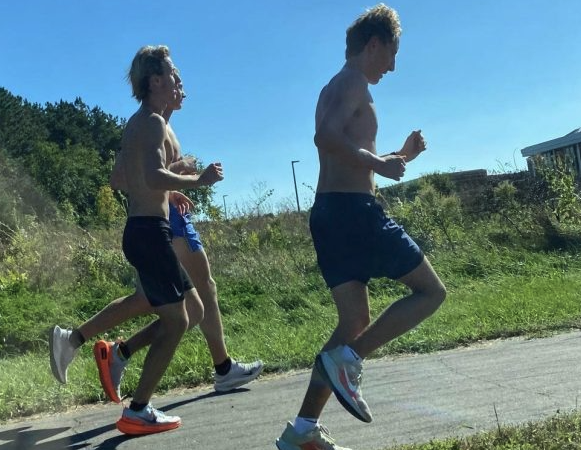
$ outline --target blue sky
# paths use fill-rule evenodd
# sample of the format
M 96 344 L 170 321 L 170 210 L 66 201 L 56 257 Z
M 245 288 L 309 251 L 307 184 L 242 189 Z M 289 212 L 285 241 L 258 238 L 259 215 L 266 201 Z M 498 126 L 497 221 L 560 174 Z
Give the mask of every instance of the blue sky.
M 295 202 L 291 160 L 301 160 L 295 165 L 300 199 L 303 204 L 313 197 L 308 186 L 316 187 L 318 160 L 313 141 L 315 104 L 321 88 L 343 65 L 345 29 L 371 3 L 341 0 L 242 0 L 227 3 L 178 0 L 171 3 L 147 0 L 101 1 L 57 0 L 1 0 L 0 5 L 3 56 L 0 86 L 33 102 L 73 101 L 75 96 L 114 115 L 127 118 L 138 108 L 123 77 L 137 49 L 144 44 L 165 44 L 170 47 L 174 61 L 181 71 L 188 96 L 184 108 L 171 119 L 185 152 L 196 155 L 205 162 L 222 161 L 226 179 L 216 186 L 215 203 L 221 206 L 224 194 L 229 208 L 252 204 L 259 186 L 274 190 L 272 204 Z M 407 167 L 406 180 L 435 171 L 480 169 L 498 170 L 503 164 L 525 168 L 519 149 L 566 134 L 581 125 L 581 0 L 394 0 L 386 3 L 399 11 L 403 29 L 396 70 L 371 89 L 379 116 L 378 152 L 398 151 L 409 131 L 421 127 L 428 142 L 429 150 Z M 380 187 L 391 183 L 377 176 Z

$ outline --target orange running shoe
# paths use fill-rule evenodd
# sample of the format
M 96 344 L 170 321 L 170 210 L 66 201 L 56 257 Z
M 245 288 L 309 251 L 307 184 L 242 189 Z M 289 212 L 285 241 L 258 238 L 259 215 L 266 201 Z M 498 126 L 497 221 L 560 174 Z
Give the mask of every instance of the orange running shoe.
M 156 409 L 149 403 L 146 407 L 139 411 L 133 411 L 128 407 L 124 407 L 122 416 L 116 423 L 118 430 L 125 434 L 132 435 L 142 435 L 162 432 L 178 428 L 181 424 L 181 419 L 177 416 L 166 416 L 163 412 Z
M 121 403 L 120 385 L 128 360 L 123 360 L 118 353 L 119 343 L 109 342 L 101 340 L 96 342 L 93 348 L 94 355 L 98 368 L 100 381 L 103 389 L 107 396 L 114 402 Z

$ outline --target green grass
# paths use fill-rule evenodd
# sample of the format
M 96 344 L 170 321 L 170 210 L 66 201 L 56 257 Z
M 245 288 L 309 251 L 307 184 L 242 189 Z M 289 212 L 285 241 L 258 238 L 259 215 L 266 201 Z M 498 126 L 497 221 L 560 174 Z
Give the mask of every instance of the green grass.
M 520 278 L 506 277 L 487 281 L 479 281 L 453 290 L 439 312 L 416 329 L 394 341 L 376 353 L 380 356 L 390 353 L 426 352 L 454 347 L 485 339 L 527 334 L 532 335 L 579 327 L 581 323 L 581 305 L 577 298 L 581 288 L 581 273 L 574 271 L 556 277 L 534 278 Z M 234 357 L 245 360 L 259 357 L 265 361 L 267 372 L 285 371 L 294 368 L 309 367 L 320 347 L 329 335 L 336 318 L 335 308 L 328 298 L 328 293 L 322 292 L 303 299 L 304 305 L 285 310 L 267 295 L 257 295 L 251 302 L 224 315 L 227 345 Z M 71 367 L 69 373 L 69 384 L 62 386 L 55 381 L 50 372 L 47 352 L 36 352 L 0 360 L 0 419 L 4 420 L 37 412 L 61 410 L 72 405 L 102 400 L 102 395 L 91 353 L 90 345 L 86 345 Z M 159 392 L 176 387 L 192 387 L 211 380 L 211 360 L 201 333 L 196 329 L 187 334 L 159 387 Z M 124 393 L 131 392 L 136 386 L 145 351 L 134 356 L 122 386 Z M 149 318 L 145 318 L 109 334 L 109 339 L 121 335 L 127 336 Z M 393 298 L 380 297 L 372 299 L 374 313 L 383 309 Z
M 5 254 L 25 256 L 6 257 L 0 266 L 0 421 L 41 412 L 63 410 L 73 405 L 95 402 L 102 398 L 91 350 L 92 341 L 83 347 L 70 369 L 69 384 L 59 386 L 49 371 L 47 332 L 54 324 L 67 327 L 77 327 L 115 298 L 131 292 L 131 270 L 118 249 L 119 229 L 87 238 L 78 238 L 75 245 L 59 247 L 50 266 L 37 264 L 26 266 L 23 261 L 37 261 L 28 252 L 30 248 L 48 253 L 42 257 L 48 261 L 53 235 L 30 235 L 26 247 L 10 247 Z M 575 249 L 547 249 L 542 237 L 527 243 L 505 233 L 499 239 L 498 228 L 487 223 L 465 230 L 455 230 L 461 245 L 432 244 L 429 258 L 448 288 L 448 299 L 436 314 L 415 329 L 377 351 L 375 356 L 399 353 L 426 352 L 457 347 L 481 340 L 520 335 L 541 335 L 581 327 L 581 304 L 578 300 L 581 286 L 581 258 Z M 202 232 L 218 288 L 227 346 L 232 356 L 240 360 L 262 359 L 270 373 L 308 367 L 336 324 L 336 309 L 320 275 L 304 217 L 295 215 L 250 222 L 218 222 Z M 157 391 L 194 386 L 211 381 L 212 365 L 205 341 L 197 329 L 186 334 Z M 404 286 L 383 279 L 370 282 L 371 311 L 373 317 L 408 292 Z M 137 384 L 145 352 L 139 352 L 132 360 L 122 385 L 123 394 L 130 394 Z M 102 336 L 110 340 L 129 336 L 153 318 L 140 317 L 123 324 Z M 57 272 L 68 275 L 57 283 L 46 284 L 44 272 Z M 59 234 L 58 242 L 67 242 L 66 235 Z M 36 280 L 32 286 L 26 280 Z
M 443 440 L 435 440 L 428 443 L 385 448 L 385 450 L 579 450 L 581 446 L 581 412 L 575 411 L 567 414 L 560 414 L 544 421 L 532 422 L 518 426 L 502 426 L 495 430 L 464 438 L 451 438 Z

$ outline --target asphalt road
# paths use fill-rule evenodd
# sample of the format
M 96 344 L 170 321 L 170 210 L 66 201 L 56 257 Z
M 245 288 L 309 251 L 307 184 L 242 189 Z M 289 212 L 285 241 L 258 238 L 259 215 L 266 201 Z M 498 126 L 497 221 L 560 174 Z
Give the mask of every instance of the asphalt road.
M 527 340 L 517 339 L 490 342 L 467 348 L 425 355 L 388 358 L 366 362 L 364 368 L 363 393 L 373 412 L 374 420 L 370 425 L 360 422 L 347 413 L 333 397 L 328 404 L 322 419 L 339 445 L 359 450 L 381 450 L 396 444 L 428 441 L 435 438 L 472 434 L 482 430 L 496 428 L 497 420 L 502 424 L 514 424 L 538 419 L 576 409 L 581 385 L 581 332 L 574 332 L 548 338 Z M 275 450 L 274 440 L 282 433 L 286 422 L 296 415 L 306 388 L 309 372 L 303 371 L 262 379 L 232 393 L 219 395 L 208 388 L 155 398 L 153 405 L 171 414 L 181 416 L 183 424 L 178 430 L 144 437 L 129 438 L 116 431 L 115 422 L 121 414 L 121 406 L 111 404 L 82 407 L 67 413 L 31 420 L 10 423 L 0 427 L 0 450 L 114 449 L 127 450 L 160 449 L 164 450 L 185 449 L 219 450 L 236 449 Z

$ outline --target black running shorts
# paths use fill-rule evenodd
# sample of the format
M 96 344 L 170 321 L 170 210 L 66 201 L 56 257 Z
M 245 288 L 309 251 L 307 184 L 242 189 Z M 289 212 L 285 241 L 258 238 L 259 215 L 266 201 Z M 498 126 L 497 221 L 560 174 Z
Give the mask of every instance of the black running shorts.
M 161 217 L 149 216 L 128 217 L 123 236 L 123 250 L 127 260 L 136 268 L 144 292 L 148 300 L 153 307 L 157 307 L 172 303 L 183 301 L 185 292 L 194 288 L 193 284 L 177 258 L 172 245 L 172 234 L 169 221 Z

